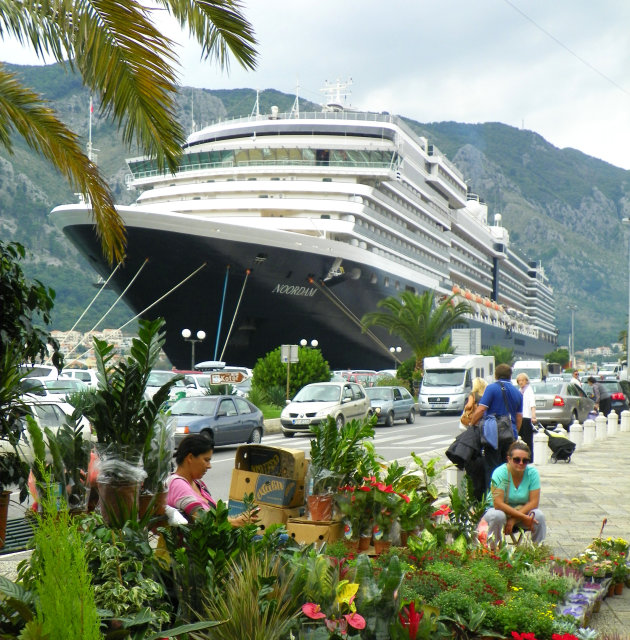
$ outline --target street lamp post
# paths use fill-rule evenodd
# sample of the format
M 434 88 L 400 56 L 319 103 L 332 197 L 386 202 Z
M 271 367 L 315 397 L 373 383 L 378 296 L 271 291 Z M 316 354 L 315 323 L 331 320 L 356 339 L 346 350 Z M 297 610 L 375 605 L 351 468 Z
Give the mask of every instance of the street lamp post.
M 575 370 L 575 356 L 574 323 L 574 314 L 577 309 L 576 305 L 571 304 L 566 306 L 571 312 L 571 338 L 570 351 L 571 367 Z
M 397 360 L 396 354 L 397 354 L 401 353 L 402 349 L 399 345 L 395 347 L 393 346 L 389 348 L 389 349 L 392 354 L 394 364 L 394 368 L 397 368 L 398 358 Z
M 628 323 L 626 339 L 626 370 L 628 370 L 630 366 L 630 302 L 630 240 L 628 253 L 629 257 L 629 292 Z M 625 217 L 622 219 L 622 223 L 628 225 L 630 224 L 630 217 Z
M 191 365 L 190 369 L 194 371 L 195 361 L 195 344 L 204 340 L 207 334 L 202 330 L 197 331 L 195 339 L 191 337 L 192 333 L 189 328 L 185 328 L 181 330 L 181 334 L 184 340 L 191 343 Z
M 318 341 L 317 339 L 313 339 L 310 342 L 310 346 L 315 349 L 318 345 Z M 306 347 L 308 345 L 308 341 L 304 338 L 300 340 L 300 344 L 302 347 Z

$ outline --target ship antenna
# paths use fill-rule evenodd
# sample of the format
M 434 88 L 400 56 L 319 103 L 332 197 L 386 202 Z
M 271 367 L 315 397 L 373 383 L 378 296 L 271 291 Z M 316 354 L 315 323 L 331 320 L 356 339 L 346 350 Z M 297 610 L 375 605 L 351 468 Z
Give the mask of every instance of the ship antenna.
M 340 111 L 345 107 L 346 101 L 350 92 L 348 90 L 352 83 L 352 79 L 350 78 L 344 82 L 343 82 L 338 78 L 334 84 L 330 83 L 326 81 L 324 86 L 321 90 L 326 97 L 325 110 L 335 110 Z
M 296 83 L 296 89 L 295 100 L 290 113 L 290 117 L 294 117 L 299 119 L 299 78 Z
M 259 93 L 259 89 L 257 89 L 256 92 L 256 98 L 254 106 L 250 115 L 250 117 L 259 117 L 260 115 Z
M 196 128 L 196 124 L 194 120 L 194 88 L 191 87 L 191 134 L 195 132 Z
M 93 147 L 92 140 L 92 128 L 93 110 L 94 112 L 93 103 L 93 98 L 90 94 L 89 119 L 88 137 L 87 150 L 87 154 L 88 158 L 92 163 L 97 164 L 97 157 L 96 153 L 98 150 Z

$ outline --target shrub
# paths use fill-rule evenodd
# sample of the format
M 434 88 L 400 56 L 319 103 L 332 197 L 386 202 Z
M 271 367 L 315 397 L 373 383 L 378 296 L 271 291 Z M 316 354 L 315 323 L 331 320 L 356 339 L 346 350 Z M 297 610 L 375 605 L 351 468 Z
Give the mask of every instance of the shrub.
M 438 608 L 441 616 L 454 617 L 457 613 L 468 618 L 470 610 L 476 611 L 481 607 L 470 594 L 464 593 L 458 589 L 452 589 L 441 592 L 429 602 L 430 605 Z
M 554 627 L 554 617 L 552 605 L 536 594 L 521 590 L 517 587 L 511 587 L 516 590 L 513 594 L 503 605 L 496 608 L 495 613 L 498 626 L 497 630 L 501 631 L 509 636 L 512 630 L 521 633 L 532 633 L 538 638 L 550 638 Z
M 266 393 L 270 404 L 280 407 L 284 407 L 286 399 L 286 386 L 275 385 L 267 389 Z
M 305 385 L 313 382 L 330 381 L 330 372 L 328 364 L 324 359 L 319 349 L 307 347 L 298 347 L 299 362 L 291 363 L 289 387 L 291 397 Z M 259 358 L 253 370 L 253 379 L 252 384 L 268 390 L 274 386 L 280 386 L 286 389 L 287 373 L 287 365 L 281 361 L 281 347 L 266 354 L 263 358 Z

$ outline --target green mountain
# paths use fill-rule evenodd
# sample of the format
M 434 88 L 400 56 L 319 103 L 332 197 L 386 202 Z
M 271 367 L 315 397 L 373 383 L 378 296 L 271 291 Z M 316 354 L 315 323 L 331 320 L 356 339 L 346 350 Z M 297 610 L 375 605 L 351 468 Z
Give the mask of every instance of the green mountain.
M 490 216 L 501 212 L 513 245 L 530 260 L 541 260 L 555 289 L 560 343 L 567 343 L 570 324 L 569 304 L 576 304 L 575 325 L 576 348 L 612 343 L 627 325 L 628 253 L 621 219 L 629 214 L 630 173 L 572 149 L 558 149 L 534 132 L 516 129 L 499 123 L 467 124 L 451 122 L 421 123 L 406 119 L 408 124 L 435 145 L 460 168 L 472 190 L 488 202 Z M 55 205 L 76 200 L 62 177 L 17 137 L 13 156 L 0 148 L 0 238 L 22 242 L 31 252 L 25 271 L 57 291 L 54 328 L 69 329 L 96 293 L 94 272 L 58 230 L 48 223 L 47 214 Z M 24 83 L 41 93 L 59 113 L 62 120 L 85 138 L 87 144 L 90 96 L 77 77 L 60 66 L 5 66 L 22 77 Z M 183 87 L 178 100 L 178 119 L 189 130 L 194 120 L 198 127 L 220 118 L 248 115 L 252 110 L 256 95 L 254 89 L 210 90 Z M 124 147 L 114 126 L 100 114 L 96 102 L 92 121 L 92 140 L 102 172 L 108 179 L 118 203 L 130 203 L 134 196 L 125 188 L 126 158 L 140 154 L 138 150 Z M 103 291 L 76 329 L 85 331 L 93 327 L 116 298 L 112 292 Z M 294 96 L 268 89 L 260 94 L 260 112 L 268 112 L 273 104 L 285 112 L 293 106 Z M 133 314 L 121 302 L 98 327 L 122 326 Z M 300 101 L 300 109 L 319 109 L 315 104 Z

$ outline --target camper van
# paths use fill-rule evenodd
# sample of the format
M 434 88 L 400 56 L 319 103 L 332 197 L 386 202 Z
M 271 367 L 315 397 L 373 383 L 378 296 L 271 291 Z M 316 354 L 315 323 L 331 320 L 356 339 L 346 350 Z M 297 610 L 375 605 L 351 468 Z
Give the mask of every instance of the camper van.
M 548 362 L 541 360 L 523 360 L 515 362 L 512 368 L 512 381 L 516 386 L 516 378 L 521 373 L 526 373 L 531 383 L 545 381 L 549 374 L 548 369 Z
M 418 401 L 420 416 L 425 415 L 429 411 L 437 411 L 461 413 L 472 389 L 473 380 L 477 377 L 483 378 L 489 383 L 494 381 L 494 357 L 478 355 L 456 355 L 449 354 L 440 356 L 424 358 L 424 373 Z

